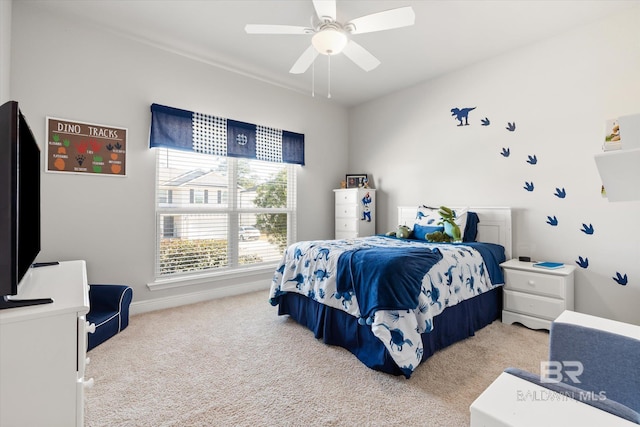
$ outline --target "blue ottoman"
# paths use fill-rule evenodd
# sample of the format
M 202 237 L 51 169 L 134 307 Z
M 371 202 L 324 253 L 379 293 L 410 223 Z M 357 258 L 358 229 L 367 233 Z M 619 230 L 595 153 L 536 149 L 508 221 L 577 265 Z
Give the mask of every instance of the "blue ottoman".
M 129 309 L 133 296 L 133 291 L 129 286 L 123 285 L 90 284 L 89 290 L 90 310 L 86 316 L 87 322 L 95 324 L 95 333 L 88 333 L 88 341 L 87 352 L 117 334 L 128 326 L 129 318 Z

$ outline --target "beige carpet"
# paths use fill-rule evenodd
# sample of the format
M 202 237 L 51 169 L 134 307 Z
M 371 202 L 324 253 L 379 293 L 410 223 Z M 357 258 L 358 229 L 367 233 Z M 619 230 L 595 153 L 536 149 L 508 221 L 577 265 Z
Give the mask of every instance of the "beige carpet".
M 345 349 L 325 345 L 314 338 L 312 333 L 286 317 L 277 316 L 276 309 L 268 304 L 265 291 L 132 316 L 128 329 L 89 352 L 90 361 L 86 376 L 95 378 L 95 386 L 86 392 L 86 426 L 358 426 L 412 425 L 417 426 L 464 426 L 469 424 L 469 405 L 507 366 L 515 366 L 539 373 L 539 361 L 547 359 L 548 333 L 530 330 L 518 325 L 505 325 L 497 321 L 480 331 L 476 335 L 439 352 L 420 365 L 409 380 L 370 370 Z

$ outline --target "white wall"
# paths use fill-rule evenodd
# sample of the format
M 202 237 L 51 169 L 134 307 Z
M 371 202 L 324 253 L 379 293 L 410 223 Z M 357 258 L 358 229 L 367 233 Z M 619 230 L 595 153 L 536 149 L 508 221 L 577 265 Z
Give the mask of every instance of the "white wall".
M 12 0 L 0 0 L 0 105 L 10 100 L 11 100 L 9 91 L 10 83 L 10 74 L 11 30 Z
M 348 126 L 346 110 L 319 98 L 313 98 L 219 69 L 207 64 L 173 54 L 87 26 L 70 18 L 41 10 L 37 3 L 16 2 L 13 6 L 13 45 L 11 93 L 18 102 L 41 146 L 45 143 L 45 116 L 128 128 L 127 177 L 114 177 L 45 173 L 42 179 L 43 248 L 38 260 L 86 259 L 90 283 L 125 283 L 134 287 L 135 301 L 172 297 L 185 292 L 206 292 L 210 285 L 150 292 L 145 285 L 154 280 L 154 201 L 155 155 L 148 147 L 150 105 L 154 102 L 175 107 L 288 130 L 305 134 L 306 165 L 298 171 L 298 239 L 332 238 L 333 234 L 333 189 L 344 175 L 346 168 Z M 268 288 L 272 272 L 250 279 L 261 282 Z M 222 284 L 229 285 L 242 282 L 246 278 L 236 278 Z
M 576 310 L 588 313 L 640 324 L 640 202 L 610 203 L 600 197 L 601 182 L 592 156 L 601 149 L 605 119 L 640 112 L 640 7 L 628 12 L 569 32 L 563 35 L 493 59 L 354 108 L 350 112 L 349 170 L 365 171 L 371 174 L 378 192 L 378 231 L 393 230 L 396 225 L 396 206 L 408 204 L 498 206 L 511 206 L 514 210 L 514 250 L 516 255 L 532 255 L 537 259 L 559 261 L 574 265 L 580 256 L 589 258 L 589 268 L 576 268 Z M 459 127 L 450 110 L 455 107 L 477 107 L 470 114 L 470 126 Z M 611 278 L 617 273 L 628 274 L 628 284 L 622 287 Z M 595 230 L 593 236 L 581 232 L 582 223 L 592 224 Z M 554 195 L 556 187 L 565 188 L 567 196 L 563 200 Z M 558 224 L 555 228 L 547 224 L 547 216 L 557 216 Z M 507 122 L 516 122 L 515 132 L 506 131 Z M 528 155 L 536 155 L 537 165 L 527 164 Z M 533 180 L 534 192 L 526 191 L 523 187 Z M 503 147 L 511 149 L 509 158 L 500 154 Z M 487 117 L 492 123 L 482 127 L 480 120 Z

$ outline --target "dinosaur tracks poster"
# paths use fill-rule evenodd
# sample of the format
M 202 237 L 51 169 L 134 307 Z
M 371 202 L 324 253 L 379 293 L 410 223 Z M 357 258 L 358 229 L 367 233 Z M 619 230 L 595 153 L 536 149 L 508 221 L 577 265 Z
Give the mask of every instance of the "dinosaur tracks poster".
M 47 129 L 46 170 L 50 172 L 60 172 L 101 175 L 126 176 L 126 153 L 127 129 L 47 117 Z

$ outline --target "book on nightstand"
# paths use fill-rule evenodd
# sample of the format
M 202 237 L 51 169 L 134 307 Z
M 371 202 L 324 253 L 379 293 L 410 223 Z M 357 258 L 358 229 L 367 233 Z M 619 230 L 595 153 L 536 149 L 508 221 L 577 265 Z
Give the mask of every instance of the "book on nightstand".
M 540 262 L 532 264 L 535 267 L 550 269 L 555 269 L 564 267 L 564 263 L 552 262 Z

